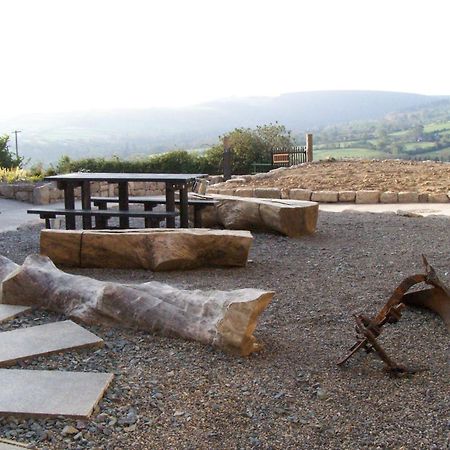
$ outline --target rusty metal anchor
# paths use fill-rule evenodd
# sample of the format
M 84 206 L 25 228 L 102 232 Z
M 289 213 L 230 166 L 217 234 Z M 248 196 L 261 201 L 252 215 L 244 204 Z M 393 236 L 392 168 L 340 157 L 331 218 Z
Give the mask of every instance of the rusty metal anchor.
M 443 319 L 450 332 L 450 291 L 439 279 L 424 255 L 422 255 L 425 268 L 425 274 L 416 274 L 403 280 L 380 311 L 374 318 L 370 319 L 363 315 L 355 315 L 357 337 L 357 341 L 350 349 L 347 355 L 336 363 L 341 366 L 362 348 L 368 353 L 375 351 L 385 364 L 387 370 L 391 375 L 398 376 L 414 373 L 415 371 L 399 364 L 392 360 L 377 340 L 385 324 L 398 322 L 401 317 L 401 313 L 407 304 L 428 308 L 439 314 Z M 406 294 L 412 286 L 422 282 L 434 287 L 433 288 Z

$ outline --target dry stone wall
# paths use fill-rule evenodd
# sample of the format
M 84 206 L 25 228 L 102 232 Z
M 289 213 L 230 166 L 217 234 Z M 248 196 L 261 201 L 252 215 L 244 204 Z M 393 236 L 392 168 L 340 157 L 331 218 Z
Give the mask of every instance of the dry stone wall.
M 64 197 L 63 192 L 56 187 L 56 183 L 20 183 L 14 184 L 0 183 L 0 197 L 41 205 L 64 201 Z M 164 193 L 165 189 L 164 183 L 146 182 L 129 182 L 129 196 L 160 195 Z M 91 196 L 118 196 L 118 188 L 117 184 L 111 184 L 104 182 L 91 182 Z M 76 187 L 75 192 L 76 199 L 80 199 L 81 195 L 81 189 Z

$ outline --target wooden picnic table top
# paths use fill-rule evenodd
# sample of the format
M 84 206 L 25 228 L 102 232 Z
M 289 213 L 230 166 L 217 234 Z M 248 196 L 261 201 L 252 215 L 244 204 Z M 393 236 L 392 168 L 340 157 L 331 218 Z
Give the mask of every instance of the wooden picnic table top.
M 43 178 L 47 181 L 102 181 L 117 182 L 140 181 L 153 181 L 183 183 L 199 178 L 208 176 L 205 174 L 165 173 L 101 173 L 79 172 L 63 174 L 50 176 Z

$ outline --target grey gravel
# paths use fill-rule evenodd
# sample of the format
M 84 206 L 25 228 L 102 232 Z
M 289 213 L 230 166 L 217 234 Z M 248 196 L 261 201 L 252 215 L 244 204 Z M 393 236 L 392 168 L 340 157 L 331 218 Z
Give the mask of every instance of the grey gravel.
M 106 341 L 105 348 L 42 357 L 17 364 L 15 368 L 113 372 L 115 379 L 90 421 L 0 417 L 0 436 L 48 449 L 409 449 L 450 449 L 450 370 L 449 335 L 440 318 L 427 311 L 408 309 L 398 324 L 389 326 L 382 338 L 385 349 L 400 362 L 423 369 L 410 378 L 391 379 L 382 370 L 382 364 L 375 356 L 360 354 L 341 370 L 335 363 L 354 342 L 352 312 L 376 313 L 402 278 L 422 271 L 420 254 L 426 254 L 442 280 L 450 286 L 450 218 L 435 216 L 426 218 L 404 217 L 392 214 L 344 213 L 321 213 L 317 233 L 299 240 L 257 232 L 250 257 L 252 261 L 246 268 L 157 273 L 142 271 L 76 269 L 69 272 L 120 282 L 164 281 L 182 288 L 227 289 L 254 287 L 274 290 L 277 296 L 261 318 L 255 334 L 265 345 L 264 351 L 247 358 L 235 357 L 197 343 L 135 331 L 86 326 Z M 38 252 L 39 227 L 0 234 L 0 253 L 20 264 L 28 254 Z M 0 325 L 2 331 L 64 319 L 61 315 L 37 310 Z M 67 425 L 79 431 L 71 436 L 62 434 Z

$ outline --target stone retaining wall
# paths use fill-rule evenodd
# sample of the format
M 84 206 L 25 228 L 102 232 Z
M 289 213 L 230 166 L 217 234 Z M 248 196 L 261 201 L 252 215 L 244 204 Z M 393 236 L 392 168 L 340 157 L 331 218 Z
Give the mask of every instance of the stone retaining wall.
M 246 197 L 281 199 L 287 199 L 313 201 L 323 203 L 335 203 L 339 202 L 348 203 L 366 204 L 385 203 L 446 203 L 450 202 L 450 191 L 446 193 L 420 193 L 411 191 L 405 192 L 384 192 L 376 190 L 342 191 L 314 191 L 306 189 L 298 189 L 268 188 L 260 187 L 254 188 L 241 186 L 237 187 L 233 187 L 233 182 L 228 182 L 216 187 L 212 186 L 208 187 L 207 193 L 211 194 L 232 195 Z
M 213 194 L 232 195 L 244 197 L 291 199 L 329 203 L 339 202 L 364 204 L 385 203 L 450 203 L 450 191 L 446 193 L 422 193 L 410 191 L 406 192 L 384 192 L 376 190 L 344 191 L 314 191 L 306 189 L 293 189 L 261 187 L 255 188 L 235 185 L 248 182 L 253 176 L 245 175 L 233 178 L 223 183 L 223 176 L 212 176 L 208 178 L 209 184 L 206 192 Z M 64 201 L 63 192 L 57 188 L 55 183 L 41 183 L 36 184 L 30 183 L 22 183 L 14 184 L 0 183 L 0 197 L 12 199 L 41 205 Z M 129 196 L 162 195 L 165 190 L 165 184 L 152 182 L 129 182 Z M 91 182 L 91 195 L 96 196 L 118 196 L 118 185 L 105 182 Z M 76 198 L 80 198 L 80 188 L 76 188 Z
M 41 205 L 63 201 L 64 197 L 63 192 L 56 187 L 56 183 L 20 183 L 14 184 L 0 183 L 0 197 Z M 129 196 L 162 195 L 165 191 L 165 184 L 152 182 L 129 182 Z M 91 195 L 96 196 L 118 196 L 118 185 L 105 182 L 91 182 Z M 81 193 L 81 189 L 76 187 L 75 194 L 76 198 L 80 199 Z

